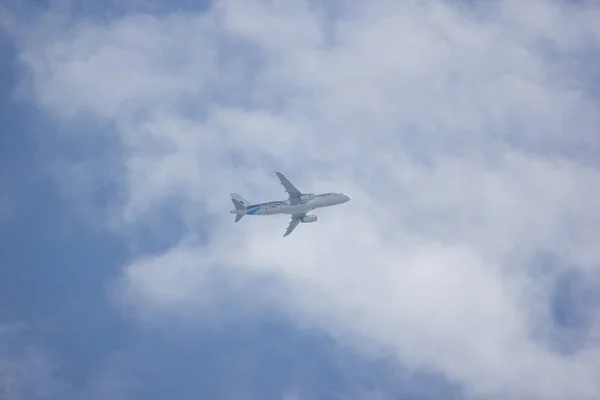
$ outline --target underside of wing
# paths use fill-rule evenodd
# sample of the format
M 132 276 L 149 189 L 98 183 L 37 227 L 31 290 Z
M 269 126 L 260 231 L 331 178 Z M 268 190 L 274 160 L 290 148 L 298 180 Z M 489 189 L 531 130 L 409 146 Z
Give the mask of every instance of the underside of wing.
M 293 205 L 297 204 L 299 200 L 299 198 L 302 194 L 282 173 L 278 172 L 276 172 L 276 174 L 280 181 L 283 186 L 284 186 L 285 190 L 288 194 L 290 199 L 290 203 Z
M 285 237 L 291 234 L 301 221 L 302 218 L 306 216 L 306 213 L 300 213 L 298 214 L 292 214 L 290 223 L 284 235 L 284 237 Z

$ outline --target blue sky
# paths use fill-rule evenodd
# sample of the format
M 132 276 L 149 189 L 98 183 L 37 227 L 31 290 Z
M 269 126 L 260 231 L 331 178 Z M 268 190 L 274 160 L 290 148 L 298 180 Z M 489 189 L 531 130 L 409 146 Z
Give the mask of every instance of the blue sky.
M 557 8 L 560 3 L 504 1 L 482 11 L 443 2 L 355 4 L 291 1 L 284 6 L 232 0 L 199 5 L 191 1 L 159 2 L 10 2 L 0 8 L 0 398 L 15 399 L 374 399 L 593 399 L 600 395 L 600 283 L 597 197 L 600 193 L 598 83 L 599 10 L 588 1 Z M 272 171 L 281 170 L 303 191 L 351 193 L 352 203 L 318 213 L 319 222 L 301 227 L 284 240 L 287 218 L 247 218 L 233 225 L 228 194 L 235 191 L 256 202 L 285 197 Z

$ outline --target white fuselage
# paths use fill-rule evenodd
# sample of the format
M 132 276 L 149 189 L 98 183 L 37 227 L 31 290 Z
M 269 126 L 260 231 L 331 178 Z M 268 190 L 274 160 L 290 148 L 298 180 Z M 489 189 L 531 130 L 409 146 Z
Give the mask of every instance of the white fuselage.
M 233 214 L 242 213 L 246 215 L 264 215 L 287 214 L 299 214 L 308 212 L 316 209 L 340 204 L 348 202 L 351 197 L 341 193 L 327 193 L 325 194 L 315 195 L 314 198 L 292 205 L 289 200 L 283 201 L 276 201 L 261 203 L 249 206 L 244 210 L 231 210 L 230 213 Z

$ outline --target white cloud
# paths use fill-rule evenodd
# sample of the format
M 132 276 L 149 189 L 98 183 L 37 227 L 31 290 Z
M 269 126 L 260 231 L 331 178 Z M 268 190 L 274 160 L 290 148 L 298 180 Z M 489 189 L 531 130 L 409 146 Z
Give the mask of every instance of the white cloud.
M 184 202 L 179 211 L 193 233 L 207 215 L 218 220 L 205 245 L 197 245 L 193 235 L 164 254 L 140 258 L 124 268 L 125 296 L 146 314 L 159 304 L 170 311 L 210 303 L 215 293 L 203 291 L 213 271 L 225 264 L 233 279 L 245 284 L 262 275 L 278 280 L 268 293 L 302 325 L 316 326 L 364 350 L 387 349 L 413 367 L 435 367 L 465 386 L 469 393 L 489 398 L 591 399 L 600 396 L 598 341 L 588 342 L 576 355 L 564 356 L 538 340 L 533 331 L 554 329 L 547 309 L 554 272 L 542 275 L 535 261 L 540 252 L 551 253 L 564 263 L 559 269 L 577 268 L 592 279 L 598 276 L 599 170 L 593 156 L 600 150 L 598 100 L 590 89 L 592 45 L 600 40 L 597 24 L 600 13 L 593 5 L 506 1 L 478 10 L 442 2 L 375 2 L 335 5 L 335 18 L 310 2 L 230 1 L 220 1 L 208 13 L 199 15 L 174 14 L 161 18 L 132 15 L 104 25 L 81 20 L 58 29 L 42 20 L 34 33 L 18 34 L 22 59 L 33 74 L 29 87 L 32 100 L 66 122 L 82 114 L 115 124 L 123 153 L 119 212 L 111 216 L 120 228 L 138 226 L 172 199 Z M 287 218 L 246 218 L 235 226 L 228 213 L 228 193 L 235 190 L 256 201 L 284 196 L 271 171 L 282 170 L 304 191 L 348 191 L 354 200 L 339 208 L 323 211 L 317 224 L 304 226 L 282 241 Z

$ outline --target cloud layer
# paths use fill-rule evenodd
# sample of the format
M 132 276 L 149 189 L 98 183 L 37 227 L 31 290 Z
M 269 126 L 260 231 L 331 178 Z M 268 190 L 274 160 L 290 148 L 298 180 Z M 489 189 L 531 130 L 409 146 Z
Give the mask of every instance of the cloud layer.
M 592 399 L 600 396 L 600 357 L 598 335 L 600 190 L 597 72 L 600 10 L 592 4 L 504 1 L 485 6 L 444 2 L 389 1 L 354 3 L 291 1 L 284 3 L 220 0 L 205 12 L 160 16 L 130 14 L 105 22 L 80 19 L 52 11 L 40 15 L 33 30 L 5 22 L 18 40 L 20 58 L 30 72 L 21 92 L 60 123 L 71 138 L 97 134 L 109 143 L 106 151 L 61 171 L 57 179 L 80 204 L 97 202 L 97 183 L 108 182 L 118 188 L 95 213 L 96 222 L 131 241 L 136 255 L 115 285 L 115 300 L 144 321 L 158 323 L 168 314 L 215 322 L 222 297 L 214 278 L 223 276 L 252 310 L 270 307 L 286 313 L 300 326 L 318 328 L 370 355 L 393 354 L 403 365 L 440 371 L 476 398 Z M 290 238 L 280 239 L 288 221 L 285 217 L 246 218 L 235 226 L 228 213 L 228 193 L 236 191 L 256 202 L 285 197 L 272 171 L 281 170 L 304 192 L 347 191 L 353 202 L 319 213 L 319 223 L 299 227 Z M 552 307 L 566 273 L 582 277 L 569 292 L 566 313 L 581 316 L 576 326 L 565 326 Z M 161 247 L 139 245 L 149 233 L 160 238 Z M 173 232 L 161 230 L 175 220 L 180 224 Z M 98 159 L 111 162 L 98 168 Z

